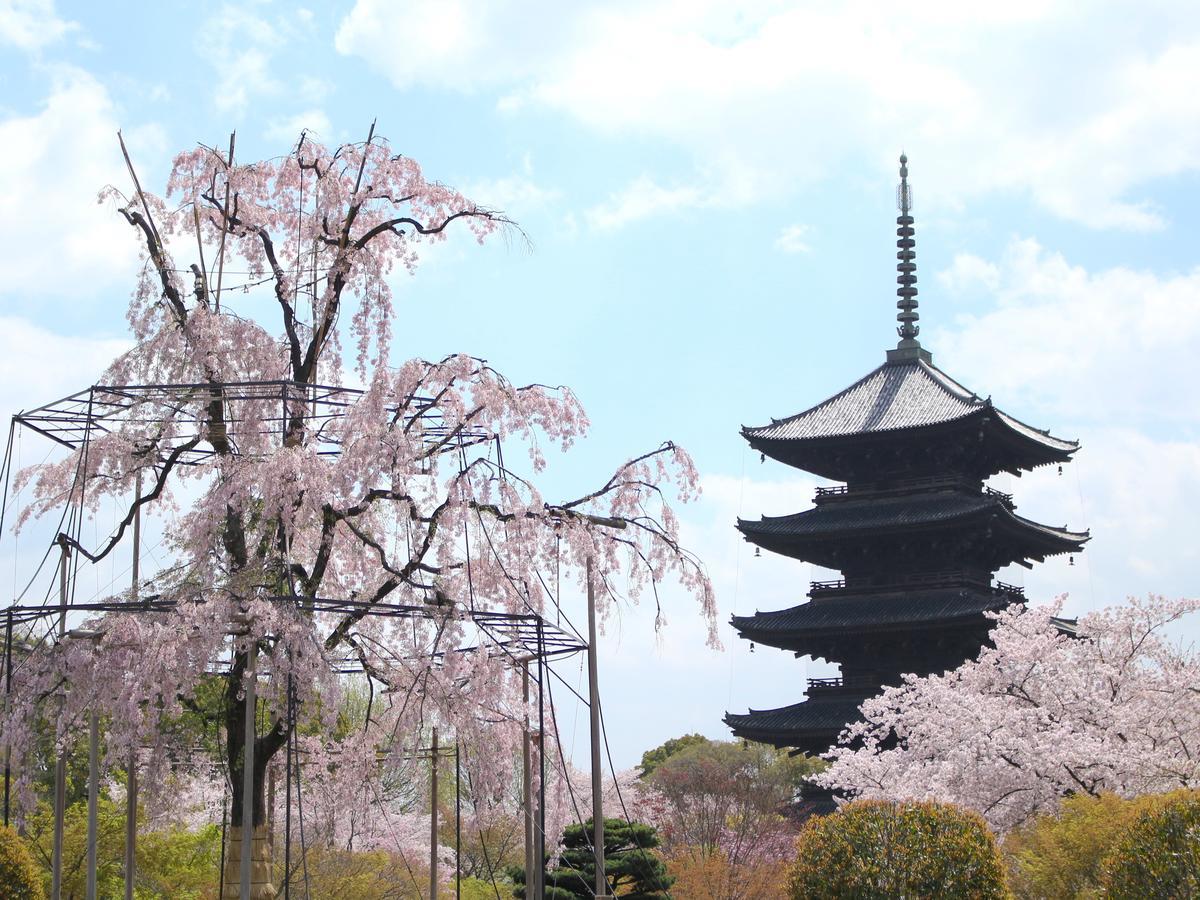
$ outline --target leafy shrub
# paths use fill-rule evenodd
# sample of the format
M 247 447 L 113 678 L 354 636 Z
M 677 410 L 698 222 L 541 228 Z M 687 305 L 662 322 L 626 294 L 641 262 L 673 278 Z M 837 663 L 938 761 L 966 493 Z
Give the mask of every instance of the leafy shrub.
M 0 825 L 0 885 L 4 897 L 13 900 L 43 900 L 43 892 L 40 873 L 23 841 L 12 828 Z
M 724 851 L 719 848 L 710 852 L 697 847 L 681 847 L 665 856 L 667 871 L 675 880 L 670 892 L 672 900 L 753 900 L 786 896 L 790 863 L 771 859 L 760 859 L 752 863 L 734 866 Z
M 791 896 L 794 900 L 828 898 L 974 898 L 1008 898 L 1003 866 L 992 835 L 979 815 L 943 803 L 896 803 L 874 800 L 853 802 L 831 815 L 809 820 L 797 840 L 798 858 L 791 872 Z
M 1120 899 L 1200 897 L 1200 792 L 1185 790 L 1164 796 L 1156 807 L 1141 814 L 1128 828 L 1102 866 L 1102 878 L 1107 896 Z
M 1104 860 L 1112 851 L 1127 829 L 1139 815 L 1162 804 L 1162 796 L 1147 796 L 1126 800 L 1111 793 L 1098 796 L 1078 795 L 1064 800 L 1056 813 L 1038 816 L 1006 837 L 1002 845 L 1011 887 L 1017 897 L 1034 900 L 1075 900 L 1102 896 L 1101 869 Z
M 674 879 L 667 874 L 666 866 L 654 851 L 660 843 L 654 828 L 641 823 L 605 818 L 603 847 L 607 880 L 616 894 L 633 898 L 667 898 Z M 562 838 L 559 865 L 546 873 L 545 897 L 549 900 L 569 900 L 594 897 L 595 867 L 593 852 L 594 833 L 591 819 L 585 825 L 573 824 L 566 827 Z M 525 897 L 526 872 L 514 867 L 512 874 L 517 885 L 513 894 L 518 898 Z

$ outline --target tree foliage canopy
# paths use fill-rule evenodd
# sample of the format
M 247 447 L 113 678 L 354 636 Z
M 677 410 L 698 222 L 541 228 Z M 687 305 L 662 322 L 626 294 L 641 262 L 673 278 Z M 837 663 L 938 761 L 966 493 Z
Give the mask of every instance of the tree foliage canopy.
M 1095 797 L 1082 793 L 1065 799 L 1057 811 L 1036 816 L 1005 836 L 1003 850 L 1010 876 L 1010 884 L 1016 896 L 1028 900 L 1070 900 L 1102 896 L 1102 865 L 1131 823 L 1143 812 L 1162 803 L 1161 795 L 1124 799 L 1109 792 Z
M 641 759 L 638 774 L 640 778 L 645 779 L 651 776 L 660 765 L 674 755 L 690 746 L 709 743 L 709 739 L 698 733 L 690 733 L 677 738 L 669 739 L 659 746 L 644 752 Z
M 1160 900 L 1200 896 L 1200 791 L 1184 790 L 1173 793 L 1141 814 L 1127 829 L 1104 863 L 1102 881 L 1107 896 L 1119 900 Z
M 938 898 L 942 900 L 977 900 L 1008 897 L 1003 866 L 991 833 L 980 816 L 942 803 L 894 803 L 870 800 L 853 802 L 830 815 L 808 820 L 797 841 L 798 858 L 791 877 L 791 896 L 796 900 L 816 900 L 853 897 L 874 898 Z
M 43 896 L 41 875 L 24 843 L 13 828 L 0 825 L 0 885 L 4 889 L 0 893 L 11 900 L 42 900 Z

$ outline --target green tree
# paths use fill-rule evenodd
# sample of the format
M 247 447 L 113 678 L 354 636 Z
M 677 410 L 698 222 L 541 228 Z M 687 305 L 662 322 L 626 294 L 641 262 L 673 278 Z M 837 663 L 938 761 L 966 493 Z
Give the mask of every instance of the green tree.
M 166 898 L 173 900 L 198 900 L 212 896 L 219 877 L 220 829 L 218 825 L 207 825 L 194 832 L 180 826 L 152 831 L 139 828 L 137 843 L 136 889 L 139 900 Z M 102 796 L 98 804 L 97 855 L 97 884 L 99 897 L 119 897 L 123 895 L 123 871 L 125 827 L 124 807 Z M 63 862 L 63 897 L 84 897 L 86 881 L 87 803 L 75 803 L 68 807 L 64 819 Z M 39 875 L 48 895 L 51 882 L 51 860 L 53 841 L 53 812 L 44 802 L 28 822 L 27 844 L 39 867 Z
M 175 900 L 202 900 L 213 895 L 213 885 L 218 881 L 221 844 L 221 830 L 219 825 L 209 824 L 193 832 L 179 826 L 163 830 L 140 833 L 136 842 L 137 865 L 136 884 L 139 898 L 171 898 Z
M 1057 812 L 1038 816 L 1006 836 L 1003 843 L 1003 852 L 1008 870 L 1010 886 L 1017 897 L 1032 900 L 1081 900 L 1103 896 L 1101 880 L 1103 863 L 1134 820 L 1143 813 L 1162 805 L 1163 795 L 1156 795 L 1125 799 L 1109 793 L 1096 796 L 1081 794 L 1065 799 Z
M 698 848 L 707 854 L 720 849 L 726 853 L 735 869 L 744 860 L 759 855 L 756 850 L 780 843 L 776 832 L 788 832 L 784 837 L 789 859 L 794 828 L 785 824 L 781 814 L 791 806 L 805 778 L 825 765 L 821 760 L 791 755 L 759 743 L 720 742 L 703 739 L 673 753 L 656 767 L 648 781 L 666 805 L 662 837 L 664 847 L 671 851 L 681 846 Z
M 0 826 L 0 895 L 11 900 L 40 900 L 44 897 L 40 873 L 24 843 L 14 830 L 6 826 Z
M 1141 814 L 1129 827 L 1103 864 L 1102 878 L 1107 896 L 1121 900 L 1142 900 L 1146 898 L 1179 898 L 1200 896 L 1200 791 L 1184 790 L 1164 796 L 1156 807 Z
M 660 765 L 679 752 L 691 746 L 704 745 L 712 743 L 709 739 L 697 733 L 690 733 L 677 738 L 672 738 L 655 748 L 643 753 L 638 774 L 641 779 L 648 779 Z
M 668 891 L 675 879 L 667 874 L 665 863 L 653 851 L 660 844 L 654 828 L 646 824 L 615 819 L 604 819 L 604 853 L 606 874 L 612 893 L 621 895 L 624 900 L 648 900 L 671 897 Z M 586 825 L 572 824 L 564 830 L 559 865 L 546 873 L 545 900 L 570 900 L 593 897 L 596 873 L 592 848 L 594 840 L 592 819 Z M 512 873 L 517 886 L 514 895 L 519 898 L 525 898 L 525 872 L 517 867 Z
M 935 898 L 942 900 L 1002 898 L 1010 896 L 1005 882 L 1004 869 L 992 835 L 980 815 L 946 804 L 857 801 L 830 815 L 808 820 L 797 841 L 798 858 L 793 868 L 790 887 L 793 900 L 831 900 L 847 898 Z
M 123 811 L 104 796 L 98 802 L 97 831 L 97 885 L 100 896 L 120 896 L 122 888 L 122 866 L 125 828 Z M 63 824 L 62 865 L 62 894 L 64 898 L 85 896 L 87 869 L 87 802 L 77 802 L 66 807 Z M 43 802 L 27 823 L 27 836 L 31 851 L 40 865 L 46 894 L 51 893 L 54 820 L 52 806 Z

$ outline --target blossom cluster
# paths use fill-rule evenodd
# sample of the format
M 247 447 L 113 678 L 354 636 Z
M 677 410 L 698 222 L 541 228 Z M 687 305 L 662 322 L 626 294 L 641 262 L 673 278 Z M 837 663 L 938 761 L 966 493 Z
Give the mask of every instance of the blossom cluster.
M 1013 828 L 1037 813 L 1053 809 L 1064 795 L 1113 792 L 1126 797 L 1200 784 L 1200 658 L 1194 649 L 1170 638 L 1171 625 L 1200 610 L 1200 600 L 1150 597 L 1088 613 L 1072 629 L 1059 617 L 1062 602 L 1034 609 L 1016 606 L 997 615 L 991 644 L 975 659 L 948 673 L 907 679 L 862 705 L 863 720 L 850 728 L 830 755 L 832 766 L 815 780 L 844 792 L 869 798 L 934 799 L 958 803 L 980 812 L 998 831 Z

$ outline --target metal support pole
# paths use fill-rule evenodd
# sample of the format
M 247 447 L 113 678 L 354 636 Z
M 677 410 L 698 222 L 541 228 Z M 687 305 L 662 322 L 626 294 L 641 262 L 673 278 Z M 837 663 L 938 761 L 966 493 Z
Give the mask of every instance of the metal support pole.
M 135 745 L 130 751 L 127 773 L 125 867 L 124 900 L 133 900 L 136 868 L 136 849 L 138 794 L 139 787 L 137 750 Z
M 124 900 L 134 900 L 134 889 L 136 865 L 137 810 L 138 804 L 137 742 L 136 737 L 130 748 L 127 771 L 126 826 L 124 869 Z M 139 469 L 135 482 L 135 504 L 132 537 L 131 599 L 136 602 L 139 598 L 140 585 L 141 499 L 141 473 Z M 222 841 L 222 852 L 224 852 L 224 841 Z
M 87 847 L 86 900 L 97 900 L 97 838 L 98 816 L 99 772 L 98 746 L 99 742 L 99 715 L 94 704 L 89 716 L 89 769 L 88 792 Z
M 52 879 L 51 900 L 61 900 L 63 849 L 63 835 L 66 799 L 66 757 L 67 749 L 64 745 L 58 752 L 55 770 L 54 825 L 52 859 Z M 66 635 L 66 619 L 69 548 L 64 538 L 60 536 L 61 557 L 60 562 L 60 610 L 58 628 L 58 639 L 60 646 Z M 60 694 L 60 704 L 64 701 Z
M 539 616 L 537 620 L 538 676 L 538 754 L 539 776 L 537 833 L 535 842 L 536 886 L 535 900 L 544 900 L 545 887 L 546 815 L 545 791 L 546 787 L 545 746 L 545 721 L 544 698 L 546 678 L 546 667 L 543 626 L 543 619 Z
M 430 900 L 437 900 L 438 888 L 438 860 L 437 856 L 438 826 L 438 734 L 436 726 L 432 731 L 431 758 L 431 810 L 430 843 Z
M 588 640 L 588 657 L 589 701 L 591 756 L 592 815 L 593 821 L 593 850 L 595 869 L 594 891 L 597 898 L 608 897 L 604 850 L 604 825 L 601 777 L 599 697 L 598 682 L 598 654 L 594 589 L 593 582 L 593 563 L 590 556 L 587 563 Z
M 274 831 L 275 823 L 275 805 L 277 774 L 276 766 L 270 764 L 268 772 L 267 804 L 265 814 L 267 828 L 266 835 L 268 846 L 271 850 L 271 857 L 273 860 Z
M 286 739 L 285 784 L 284 869 L 284 879 L 283 892 L 284 900 L 290 900 L 291 850 L 290 842 L 291 832 L 292 785 L 293 760 L 292 756 L 294 724 L 294 700 L 291 672 L 287 677 L 287 716 L 288 732 Z
M 249 636 L 247 649 L 243 767 L 243 789 L 240 875 L 240 900 L 250 900 L 252 867 L 253 839 L 254 777 L 256 693 L 256 664 L 257 648 L 255 639 Z
M 527 897 L 533 897 L 529 890 L 533 883 L 535 867 L 534 820 L 532 800 L 532 761 L 530 725 L 528 712 L 529 692 L 529 672 L 528 661 L 522 661 L 522 686 L 525 711 L 522 754 L 523 774 L 523 796 L 526 890 Z
M 5 672 L 5 709 L 6 717 L 9 711 L 12 686 L 12 650 L 13 628 L 13 614 L 10 608 L 6 616 L 6 630 L 4 660 Z M 10 822 L 11 766 L 12 744 L 6 744 L 5 749 L 4 788 L 3 810 L 4 826 L 8 826 Z
M 455 900 L 461 900 L 461 794 L 460 790 L 461 778 L 460 746 L 456 731 L 455 754 L 455 866 L 456 871 L 455 892 Z

